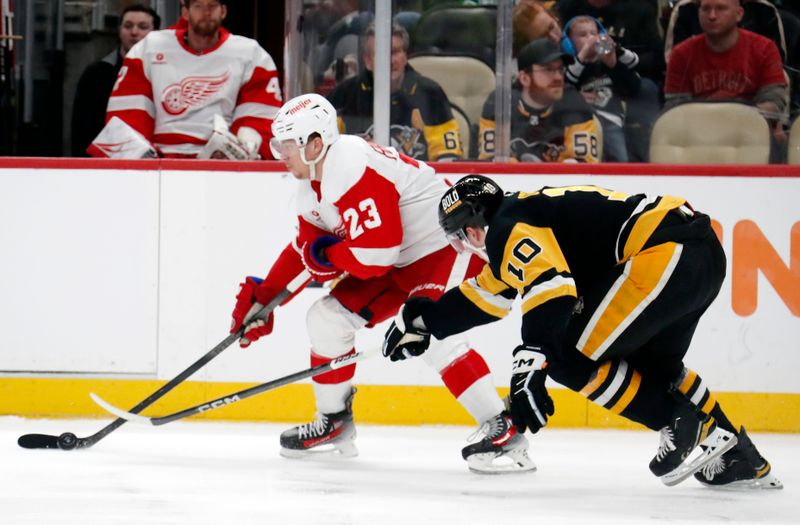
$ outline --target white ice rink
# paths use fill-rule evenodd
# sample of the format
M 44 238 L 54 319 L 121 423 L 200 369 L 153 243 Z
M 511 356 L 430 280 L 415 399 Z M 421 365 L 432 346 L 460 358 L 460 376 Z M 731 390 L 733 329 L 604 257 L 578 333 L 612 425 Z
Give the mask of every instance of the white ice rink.
M 102 428 L 109 420 L 30 420 L 4 416 L 0 420 L 0 523 L 4 525 L 233 524 L 343 525 L 348 524 L 518 524 L 723 523 L 800 523 L 800 435 L 753 434 L 753 439 L 786 487 L 782 490 L 733 492 L 708 490 L 691 479 L 672 489 L 664 486 L 648 472 L 647 464 L 657 448 L 657 434 L 649 432 L 545 430 L 532 438 L 531 456 L 538 465 L 537 473 L 486 477 L 469 473 L 459 451 L 472 429 L 465 427 L 406 427 L 358 426 L 359 458 L 334 461 L 287 460 L 278 455 L 278 434 L 289 425 L 181 422 L 155 428 L 126 424 L 90 449 L 72 451 L 20 449 L 16 442 L 19 435 L 36 432 L 54 434 L 70 431 L 84 437 Z

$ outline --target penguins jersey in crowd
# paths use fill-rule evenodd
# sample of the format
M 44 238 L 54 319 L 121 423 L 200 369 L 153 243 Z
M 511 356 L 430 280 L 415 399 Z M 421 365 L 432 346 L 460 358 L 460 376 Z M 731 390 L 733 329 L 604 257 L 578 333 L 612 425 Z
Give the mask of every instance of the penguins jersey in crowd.
M 323 235 L 333 234 L 344 240 L 327 248 L 325 254 L 331 264 L 362 280 L 382 275 L 394 267 L 403 267 L 447 246 L 448 242 L 437 221 L 437 205 L 447 186 L 444 180 L 436 177 L 433 169 L 426 164 L 399 153 L 393 148 L 382 147 L 353 135 L 342 135 L 330 148 L 326 156 L 322 181 L 299 180 L 296 201 L 299 229 L 297 237 L 283 252 L 273 267 L 268 280 L 278 277 L 278 289 L 290 281 L 303 268 L 300 256 L 301 246 Z
M 252 39 L 234 35 L 221 27 L 219 41 L 215 47 L 200 53 L 189 48 L 186 42 L 186 29 L 172 29 L 151 32 L 133 47 L 126 56 L 109 100 L 105 122 L 116 116 L 138 131 L 168 157 L 195 157 L 212 135 L 214 114 L 220 114 L 226 121 L 234 135 L 243 125 L 255 129 L 264 139 L 259 152 L 264 159 L 272 159 L 269 147 L 272 120 L 281 104 L 281 92 L 276 67 L 270 55 Z
M 392 146 L 402 153 L 412 158 L 432 161 L 461 159 L 464 155 L 457 124 L 453 116 L 448 99 L 440 86 L 432 80 L 419 74 L 407 65 L 401 88 L 391 94 L 390 136 Z M 358 135 L 368 140 L 373 140 L 373 74 L 369 71 L 365 71 L 359 75 L 345 80 L 334 89 L 328 97 L 339 114 L 339 132 Z
M 561 162 L 566 161 L 599 162 L 602 154 L 602 136 L 600 126 L 591 109 L 576 90 L 565 87 L 563 99 L 542 110 L 536 109 L 524 103 L 518 83 L 512 91 L 511 134 L 511 157 L 519 162 Z M 479 141 L 479 160 L 487 160 L 493 158 L 495 153 L 495 121 L 494 92 L 485 101 L 480 122 Z
M 592 186 L 547 187 L 533 193 L 515 193 L 506 195 L 487 231 L 486 246 L 489 262 L 478 276 L 463 283 L 440 299 L 440 315 L 425 317 L 426 324 L 437 338 L 456 333 L 470 327 L 495 321 L 506 316 L 517 296 L 521 298 L 523 340 L 527 344 L 541 347 L 549 360 L 561 361 L 571 349 L 562 347 L 563 332 L 573 313 L 582 307 L 578 296 L 604 282 L 612 269 L 624 267 L 626 262 L 643 251 L 669 241 L 678 242 L 698 237 L 698 228 L 709 223 L 705 221 L 679 221 L 667 216 L 671 211 L 681 209 L 687 202 L 682 198 L 667 196 L 649 197 L 643 194 L 629 195 Z M 653 280 L 650 273 L 657 268 L 639 268 L 634 265 L 632 272 L 643 272 L 642 288 Z M 591 340 L 580 351 L 594 361 L 600 356 L 591 349 Z M 459 312 L 453 316 L 445 312 Z
M 626 109 L 623 101 L 624 97 L 635 95 L 640 87 L 641 79 L 634 69 L 638 63 L 638 56 L 634 53 L 617 45 L 615 50 L 617 61 L 614 68 L 610 68 L 600 61 L 584 64 L 577 60 L 566 68 L 565 79 L 579 90 L 585 92 L 591 92 L 594 96 L 591 105 L 596 113 L 619 127 L 624 126 L 624 120 Z

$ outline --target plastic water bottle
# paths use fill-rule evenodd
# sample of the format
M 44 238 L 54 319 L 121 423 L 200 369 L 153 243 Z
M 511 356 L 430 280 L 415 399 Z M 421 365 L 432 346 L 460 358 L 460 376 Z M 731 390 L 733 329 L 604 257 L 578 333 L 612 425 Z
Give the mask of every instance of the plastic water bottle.
M 605 55 L 611 52 L 613 48 L 613 44 L 609 37 L 605 34 L 600 34 L 595 44 L 595 50 L 597 54 L 601 55 Z

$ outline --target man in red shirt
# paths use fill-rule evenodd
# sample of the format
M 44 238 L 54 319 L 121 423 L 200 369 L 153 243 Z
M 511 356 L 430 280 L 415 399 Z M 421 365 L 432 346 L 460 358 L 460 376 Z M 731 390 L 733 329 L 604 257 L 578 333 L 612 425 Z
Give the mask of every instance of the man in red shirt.
M 699 21 L 704 33 L 687 39 L 673 49 L 667 67 L 665 86 L 666 108 L 691 100 L 738 100 L 756 105 L 767 117 L 775 120 L 775 137 L 780 138 L 783 133 L 778 120 L 787 107 L 787 83 L 778 49 L 772 40 L 738 27 L 744 12 L 739 0 L 700 0 Z

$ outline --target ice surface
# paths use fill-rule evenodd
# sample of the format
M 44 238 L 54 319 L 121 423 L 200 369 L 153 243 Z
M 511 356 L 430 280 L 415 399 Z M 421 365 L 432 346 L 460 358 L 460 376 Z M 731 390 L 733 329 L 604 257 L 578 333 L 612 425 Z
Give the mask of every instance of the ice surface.
M 290 425 L 226 423 L 178 422 L 156 428 L 126 424 L 90 449 L 75 451 L 23 450 L 15 442 L 21 434 L 38 432 L 57 435 L 67 430 L 86 437 L 103 427 L 109 420 L 36 420 L 0 417 L 0 523 L 10 525 L 223 524 L 370 524 L 616 524 L 652 522 L 683 523 L 800 523 L 800 434 L 752 434 L 753 441 L 772 464 L 786 488 L 780 491 L 714 491 L 690 480 L 668 489 L 650 474 L 647 465 L 659 441 L 654 432 L 546 429 L 530 439 L 537 473 L 485 477 L 470 473 L 459 452 L 472 428 L 447 426 L 412 427 L 358 426 L 359 457 L 347 460 L 289 460 L 278 455 L 278 434 Z

